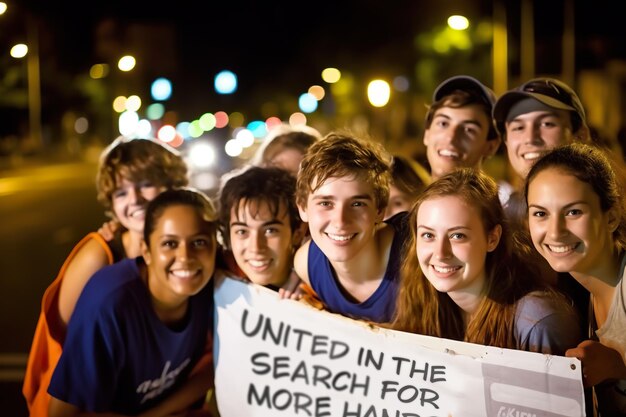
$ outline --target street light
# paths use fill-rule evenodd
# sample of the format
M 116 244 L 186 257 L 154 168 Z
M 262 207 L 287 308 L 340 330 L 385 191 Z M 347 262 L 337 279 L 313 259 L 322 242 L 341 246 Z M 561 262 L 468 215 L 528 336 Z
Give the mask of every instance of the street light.
M 20 59 L 26 57 L 28 96 L 29 122 L 29 128 L 31 139 L 37 147 L 42 148 L 43 144 L 41 121 L 41 101 L 40 70 L 38 44 L 38 34 L 37 23 L 33 17 L 28 13 L 26 17 L 27 35 L 27 44 L 18 44 L 12 47 L 10 53 L 13 58 Z M 5 14 L 8 5 L 4 2 L 0 2 L 0 15 Z

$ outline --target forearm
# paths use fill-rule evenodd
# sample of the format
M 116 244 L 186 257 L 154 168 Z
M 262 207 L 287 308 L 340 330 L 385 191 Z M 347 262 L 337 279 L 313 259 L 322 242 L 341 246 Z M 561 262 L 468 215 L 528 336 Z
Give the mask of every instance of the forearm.
M 168 415 L 178 413 L 187 410 L 199 400 L 205 398 L 208 391 L 214 384 L 214 375 L 212 363 L 208 363 L 199 368 L 197 367 L 180 388 L 174 392 L 156 406 L 146 412 L 141 414 L 141 417 L 154 417 Z

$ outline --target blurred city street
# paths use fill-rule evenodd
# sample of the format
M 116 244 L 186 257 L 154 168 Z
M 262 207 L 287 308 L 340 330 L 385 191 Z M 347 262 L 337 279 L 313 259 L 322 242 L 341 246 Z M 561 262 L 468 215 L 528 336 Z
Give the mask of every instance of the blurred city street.
M 0 273 L 0 289 L 3 299 L 0 305 L 0 327 L 3 331 L 0 347 L 0 408 L 2 415 L 16 417 L 27 416 L 26 407 L 20 391 L 27 356 L 40 308 L 40 301 L 46 287 L 53 279 L 73 245 L 86 233 L 98 227 L 105 219 L 102 209 L 96 201 L 94 184 L 96 164 L 78 159 L 46 155 L 45 157 L 27 157 L 16 162 L 0 160 Z

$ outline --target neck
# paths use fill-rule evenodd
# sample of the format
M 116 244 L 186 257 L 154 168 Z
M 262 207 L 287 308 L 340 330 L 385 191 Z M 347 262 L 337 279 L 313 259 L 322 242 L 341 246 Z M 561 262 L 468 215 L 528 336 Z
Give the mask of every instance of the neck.
M 142 234 L 136 232 L 130 231 L 125 231 L 122 235 L 122 240 L 124 248 L 125 253 L 127 258 L 133 258 L 137 257 L 141 255 L 141 243 L 143 238 Z

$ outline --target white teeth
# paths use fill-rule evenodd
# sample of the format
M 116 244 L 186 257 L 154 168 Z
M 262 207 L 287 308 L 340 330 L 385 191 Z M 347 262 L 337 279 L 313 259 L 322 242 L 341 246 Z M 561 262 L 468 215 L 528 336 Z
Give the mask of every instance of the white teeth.
M 130 217 L 136 218 L 137 217 L 142 217 L 142 219 L 145 215 L 145 209 L 142 208 L 142 209 L 135 210 L 134 212 L 130 213 Z
M 538 158 L 542 155 L 541 154 L 540 152 L 529 152 L 522 155 L 522 157 L 526 160 L 533 160 Z
M 339 235 L 328 233 L 327 232 L 327 236 L 333 240 L 338 241 L 347 241 L 353 238 L 356 234 L 346 235 Z
M 177 277 L 182 279 L 189 278 L 195 275 L 198 271 L 199 270 L 170 270 L 171 274 Z
M 257 268 L 269 265 L 270 261 L 268 260 L 261 261 L 257 260 L 248 260 L 248 263 L 253 267 Z
M 440 150 L 439 153 L 442 156 L 454 157 L 458 157 L 459 156 L 458 153 L 450 150 L 447 150 L 443 149 L 445 150 Z
M 451 267 L 447 267 L 437 266 L 433 265 L 433 267 L 436 272 L 443 273 L 448 273 L 453 272 L 459 269 L 461 267 L 455 266 Z
M 548 247 L 552 252 L 559 253 L 565 253 L 571 251 L 572 251 L 577 247 L 577 243 L 573 245 L 559 246 L 548 245 Z

